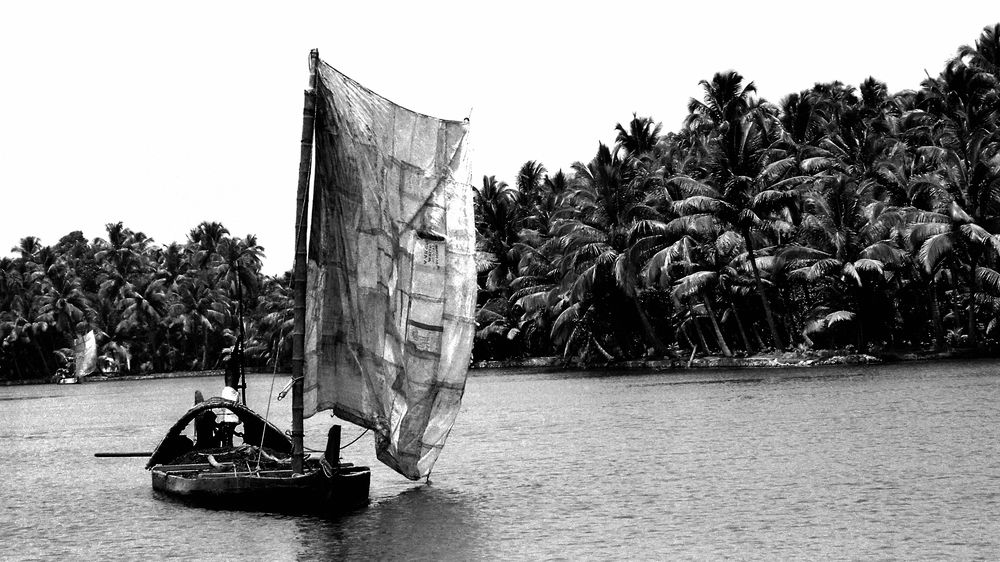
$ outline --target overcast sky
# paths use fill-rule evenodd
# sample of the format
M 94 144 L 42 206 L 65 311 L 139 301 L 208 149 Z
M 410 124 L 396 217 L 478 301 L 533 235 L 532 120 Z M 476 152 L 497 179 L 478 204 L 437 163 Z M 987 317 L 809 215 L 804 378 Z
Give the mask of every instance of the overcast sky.
M 299 132 L 309 50 L 316 47 L 325 61 L 374 90 L 410 109 L 444 118 L 461 119 L 471 111 L 474 183 L 489 174 L 512 183 L 520 164 L 538 159 L 550 172 L 593 157 L 599 141 L 612 142 L 616 123 L 629 121 L 633 112 L 662 121 L 664 132 L 679 129 L 689 97 L 702 95 L 697 81 L 732 68 L 757 84 L 759 95 L 775 102 L 816 82 L 838 80 L 855 86 L 871 74 L 895 91 L 916 88 L 927 72 L 935 77 L 960 44 L 972 44 L 985 26 L 1000 21 L 996 2 L 882 2 L 877 0 L 826 2 L 597 2 L 464 2 L 318 2 L 9 2 L 4 5 L 0 34 L 0 256 L 28 234 L 50 245 L 74 229 L 89 237 L 105 236 L 104 223 L 120 221 L 163 244 L 184 240 L 188 231 L 203 220 L 221 221 L 234 235 L 256 234 L 266 250 L 265 273 L 276 274 L 291 269 Z

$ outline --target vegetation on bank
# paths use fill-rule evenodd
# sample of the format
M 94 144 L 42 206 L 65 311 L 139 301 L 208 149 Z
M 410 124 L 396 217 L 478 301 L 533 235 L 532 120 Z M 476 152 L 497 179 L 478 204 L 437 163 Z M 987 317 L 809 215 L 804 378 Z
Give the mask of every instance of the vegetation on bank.
M 937 77 L 928 77 L 917 91 L 888 92 L 886 85 L 870 77 L 856 89 L 838 82 L 818 84 L 774 103 L 755 97 L 754 85 L 732 70 L 702 81 L 703 98 L 691 100 L 682 130 L 663 134 L 654 119 L 635 116 L 627 125 L 618 124 L 615 146 L 600 145 L 593 159 L 550 174 L 536 161 L 525 163 L 512 186 L 488 176 L 477 190 L 477 222 L 483 249 L 477 359 L 555 354 L 584 363 L 694 353 L 728 356 L 778 349 L 852 346 L 864 351 L 994 347 L 998 341 L 1000 218 L 1000 25 L 986 27 L 973 46 L 962 46 Z
M 488 176 L 476 191 L 480 290 L 474 360 L 496 360 L 555 355 L 584 364 L 652 357 L 729 356 L 798 348 L 853 347 L 860 351 L 992 348 L 1000 341 L 1000 132 L 1000 25 L 986 27 L 973 46 L 962 46 L 937 77 L 928 77 L 917 91 L 888 92 L 886 85 L 870 77 L 856 89 L 838 82 L 819 84 L 773 103 L 755 96 L 754 85 L 732 70 L 702 81 L 703 99 L 691 101 L 683 128 L 664 134 L 654 119 L 638 116 L 618 127 L 615 146 L 600 145 L 593 159 L 550 174 L 540 162 L 525 162 L 512 185 Z M 77 230 L 48 247 L 31 235 L 21 239 L 13 257 L 0 258 L 0 379 L 46 378 L 67 361 L 74 336 L 94 329 L 101 352 L 131 374 L 216 368 L 240 329 L 245 330 L 250 367 L 286 370 L 290 360 L 291 298 L 289 274 L 272 278 L 259 273 L 263 251 L 253 236 L 233 237 L 220 223 L 204 222 L 190 231 L 186 242 L 161 245 L 119 223 L 107 224 L 107 237 L 88 241 Z
M 292 304 L 289 276 L 271 277 L 260 274 L 262 251 L 254 236 L 234 237 L 218 222 L 203 222 L 190 231 L 186 244 L 157 245 L 143 233 L 134 231 L 120 223 L 107 224 L 107 238 L 85 239 L 78 230 L 70 233 L 51 246 L 43 246 L 35 236 L 24 237 L 12 251 L 20 255 L 0 259 L 0 375 L 5 379 L 47 378 L 73 357 L 71 348 L 74 338 L 94 329 L 100 356 L 114 360 L 121 375 L 220 368 L 224 353 L 234 345 L 241 325 L 245 331 L 247 357 L 253 367 L 287 365 L 290 348 Z

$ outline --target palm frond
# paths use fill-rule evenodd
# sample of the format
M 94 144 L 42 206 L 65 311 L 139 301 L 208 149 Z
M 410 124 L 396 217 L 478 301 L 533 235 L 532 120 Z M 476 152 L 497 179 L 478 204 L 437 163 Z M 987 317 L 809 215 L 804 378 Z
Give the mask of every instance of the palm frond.
M 672 292 L 673 297 L 678 300 L 685 300 L 699 293 L 703 290 L 712 287 L 718 283 L 718 274 L 713 271 L 699 271 L 690 274 L 678 280 Z
M 884 269 L 884 264 L 880 261 L 866 258 L 862 258 L 855 261 L 853 265 L 856 270 L 867 273 L 875 273 L 879 275 L 883 275 Z
M 976 278 L 981 288 L 994 295 L 1000 296 L 1000 273 L 990 268 L 984 267 L 976 267 Z
M 952 251 L 954 247 L 954 241 L 949 232 L 945 232 L 928 237 L 920 247 L 918 254 L 918 258 L 927 273 L 932 273 L 942 259 Z
M 856 316 L 854 312 L 842 310 L 828 314 L 824 319 L 827 327 L 832 327 L 837 324 L 844 322 L 850 322 L 854 320 Z

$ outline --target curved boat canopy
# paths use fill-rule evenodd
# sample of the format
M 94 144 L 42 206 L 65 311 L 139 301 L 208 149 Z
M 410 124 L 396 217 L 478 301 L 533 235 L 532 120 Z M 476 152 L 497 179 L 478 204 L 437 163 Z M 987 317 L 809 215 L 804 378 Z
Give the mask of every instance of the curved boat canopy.
M 168 444 L 177 439 L 188 424 L 204 411 L 218 409 L 227 409 L 238 417 L 243 426 L 243 438 L 245 443 L 259 445 L 277 452 L 290 455 L 292 451 L 292 441 L 279 429 L 252 410 L 236 402 L 217 397 L 213 397 L 197 404 L 188 411 L 174 424 L 154 451 L 147 464 L 146 469 L 171 461 L 176 453 L 176 449 Z

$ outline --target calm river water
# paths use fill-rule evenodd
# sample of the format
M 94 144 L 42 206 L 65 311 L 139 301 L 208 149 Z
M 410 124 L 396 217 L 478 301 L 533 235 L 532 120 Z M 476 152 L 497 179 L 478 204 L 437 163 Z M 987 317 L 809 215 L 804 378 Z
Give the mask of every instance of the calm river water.
M 462 411 L 428 485 L 411 483 L 375 461 L 370 434 L 345 451 L 345 460 L 373 466 L 372 503 L 366 509 L 335 520 L 189 508 L 153 495 L 143 459 L 97 459 L 96 451 L 151 450 L 176 418 L 192 404 L 194 388 L 214 395 L 221 381 L 202 378 L 0 388 L 0 559 L 203 559 L 207 560 L 378 559 L 418 560 L 533 559 L 985 559 L 1000 556 L 1000 378 L 992 360 L 867 367 L 665 373 L 475 373 L 469 380 Z M 330 418 L 325 413 L 307 420 L 307 446 L 322 448 Z M 265 411 L 271 376 L 250 377 L 250 405 Z M 289 426 L 291 399 L 271 404 L 271 416 L 283 429 Z M 348 425 L 344 443 L 361 432 Z

